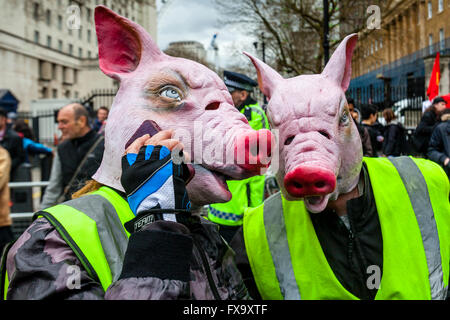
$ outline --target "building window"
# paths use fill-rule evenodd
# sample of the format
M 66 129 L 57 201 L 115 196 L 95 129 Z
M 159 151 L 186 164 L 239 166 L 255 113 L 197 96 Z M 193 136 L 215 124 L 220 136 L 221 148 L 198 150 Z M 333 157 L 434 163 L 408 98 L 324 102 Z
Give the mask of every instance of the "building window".
M 66 99 L 70 99 L 70 90 L 66 90 L 65 93 L 65 97 Z
M 88 29 L 87 32 L 87 40 L 90 44 L 91 40 L 91 30 Z
M 444 2 L 443 0 L 439 0 L 438 3 L 438 12 L 442 12 L 444 8 Z
M 58 96 L 58 90 L 56 89 L 52 89 L 52 98 L 56 99 Z
M 88 22 L 91 20 L 91 10 L 92 9 L 88 8 L 86 10 L 86 18 Z
M 43 87 L 42 90 L 42 97 L 43 99 L 47 99 L 48 97 L 48 91 L 47 87 Z
M 428 1 L 428 19 L 431 19 L 432 17 L 432 2 L 430 1 Z
M 52 78 L 53 80 L 57 80 L 57 68 L 56 64 L 52 64 Z
M 444 29 L 440 29 L 439 33 L 439 37 L 440 49 L 441 51 L 445 49 L 445 38 Z
M 47 47 L 51 48 L 52 44 L 52 37 L 51 36 L 47 36 Z
M 91 51 L 88 50 L 87 53 L 88 58 L 91 58 Z
M 79 48 L 78 52 L 79 56 L 79 58 L 82 58 L 82 48 Z
M 51 12 L 50 10 L 46 10 L 46 23 L 49 27 L 51 24 Z
M 73 45 L 71 44 L 69 44 L 69 54 L 72 55 L 73 55 Z
M 380 49 L 383 48 L 383 39 L 380 39 L 379 41 L 379 45 Z
M 375 40 L 375 51 L 378 51 L 378 40 Z
M 79 35 L 78 35 L 80 40 L 82 39 L 82 28 L 80 25 L 79 30 L 78 34 L 79 33 Z
M 62 30 L 63 20 L 62 16 L 60 15 L 58 15 L 58 30 Z
M 35 21 L 36 19 L 36 22 L 39 18 L 39 3 L 35 3 L 37 2 L 33 3 L 33 17 Z
M 431 34 L 429 34 L 429 54 L 433 54 L 433 35 Z
M 62 40 L 58 40 L 58 49 L 59 51 L 63 51 L 63 44 Z
M 35 31 L 34 34 L 34 41 L 35 43 L 39 43 L 39 40 L 40 36 L 39 31 Z

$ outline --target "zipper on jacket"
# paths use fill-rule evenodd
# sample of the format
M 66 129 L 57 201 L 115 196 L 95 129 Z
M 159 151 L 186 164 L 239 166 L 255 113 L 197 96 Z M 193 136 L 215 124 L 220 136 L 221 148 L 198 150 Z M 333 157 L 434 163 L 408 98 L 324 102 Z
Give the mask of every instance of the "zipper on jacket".
M 356 257 L 358 264 L 357 268 L 360 268 L 358 273 L 363 284 L 366 285 L 366 278 L 367 274 L 364 272 L 368 269 L 367 262 L 365 257 L 359 241 L 353 231 L 354 228 L 352 219 L 350 215 L 348 215 L 350 228 L 348 229 L 349 235 L 349 260 L 353 265 L 353 260 L 350 258 L 354 251 L 356 253 Z M 374 299 L 375 297 L 370 290 L 365 290 L 366 299 Z
M 192 237 L 194 245 L 196 246 L 200 254 L 208 280 L 211 290 L 216 300 L 222 300 L 220 296 L 217 288 L 213 279 L 209 263 L 201 245 L 200 244 L 194 237 Z

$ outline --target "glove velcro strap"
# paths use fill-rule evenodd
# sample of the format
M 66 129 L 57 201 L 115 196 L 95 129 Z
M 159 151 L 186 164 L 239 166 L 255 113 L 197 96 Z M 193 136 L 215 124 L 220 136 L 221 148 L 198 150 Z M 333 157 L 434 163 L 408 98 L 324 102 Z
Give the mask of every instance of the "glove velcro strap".
M 175 214 L 177 222 L 185 224 L 189 219 L 191 215 L 191 210 L 175 209 L 166 209 L 154 208 L 156 209 L 145 210 L 141 212 L 133 219 L 124 224 L 125 229 L 131 234 L 132 233 L 137 232 L 147 225 L 159 220 L 164 220 L 163 214 Z

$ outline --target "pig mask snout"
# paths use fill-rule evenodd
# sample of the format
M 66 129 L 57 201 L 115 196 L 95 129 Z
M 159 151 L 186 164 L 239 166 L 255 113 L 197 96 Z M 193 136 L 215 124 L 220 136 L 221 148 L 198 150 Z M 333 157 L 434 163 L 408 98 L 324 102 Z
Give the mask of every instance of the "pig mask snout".
M 296 169 L 286 174 L 284 181 L 284 185 L 287 192 L 294 198 L 302 198 L 310 196 L 323 196 L 333 192 L 336 187 L 336 178 L 333 172 L 327 169 L 304 166 L 298 166 Z
M 235 157 L 238 165 L 245 170 L 252 173 L 261 174 L 261 170 L 265 169 L 269 166 L 270 162 L 273 140 L 270 130 L 262 129 L 257 131 L 250 131 L 243 135 L 238 137 L 235 146 Z

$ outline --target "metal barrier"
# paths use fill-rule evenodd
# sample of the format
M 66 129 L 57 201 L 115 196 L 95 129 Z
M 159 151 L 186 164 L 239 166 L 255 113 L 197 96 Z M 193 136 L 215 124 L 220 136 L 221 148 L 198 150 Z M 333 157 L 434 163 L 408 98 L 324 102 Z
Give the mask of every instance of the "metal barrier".
M 31 225 L 34 212 L 18 212 L 9 214 L 13 222 L 12 226 L 12 230 L 15 240 Z M 9 182 L 8 186 L 11 189 L 31 188 L 34 187 L 45 187 L 49 185 L 49 181 L 38 181 L 36 182 Z

